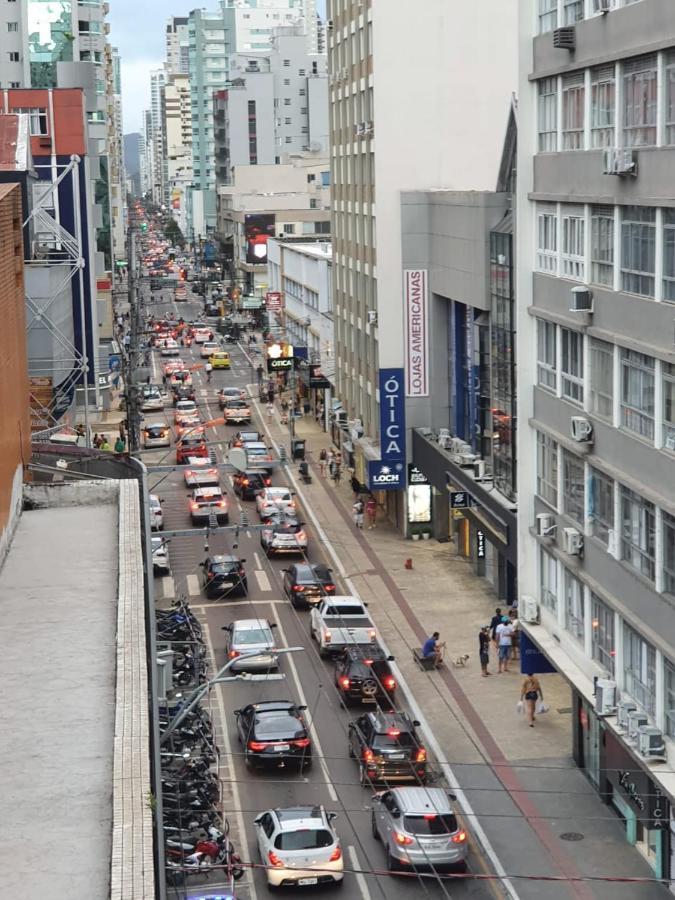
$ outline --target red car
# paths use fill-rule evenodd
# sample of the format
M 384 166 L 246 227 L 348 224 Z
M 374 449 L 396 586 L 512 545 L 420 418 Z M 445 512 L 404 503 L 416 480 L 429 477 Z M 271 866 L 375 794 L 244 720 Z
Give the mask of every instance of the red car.
M 203 435 L 189 435 L 179 440 L 176 445 L 176 465 L 186 464 L 190 457 L 209 458 L 209 449 Z

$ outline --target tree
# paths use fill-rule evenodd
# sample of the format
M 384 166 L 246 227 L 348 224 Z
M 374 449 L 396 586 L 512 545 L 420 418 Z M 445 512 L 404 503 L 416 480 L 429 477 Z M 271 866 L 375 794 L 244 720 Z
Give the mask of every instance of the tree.
M 164 230 L 165 236 L 167 239 L 173 246 L 184 247 L 185 243 L 185 240 L 180 228 L 174 219 L 170 219 L 165 226 Z

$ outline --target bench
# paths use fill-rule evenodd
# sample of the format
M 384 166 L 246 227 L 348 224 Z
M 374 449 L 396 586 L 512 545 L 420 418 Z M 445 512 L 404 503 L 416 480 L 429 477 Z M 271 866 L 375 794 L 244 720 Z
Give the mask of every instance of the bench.
M 417 647 L 412 650 L 414 660 L 423 671 L 429 671 L 435 669 L 435 656 L 424 657 L 422 654 L 422 647 Z

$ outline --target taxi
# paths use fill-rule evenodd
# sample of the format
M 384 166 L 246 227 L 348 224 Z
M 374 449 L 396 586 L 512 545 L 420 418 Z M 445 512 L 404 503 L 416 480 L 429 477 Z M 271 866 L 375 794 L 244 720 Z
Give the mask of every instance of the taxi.
M 214 369 L 230 369 L 231 366 L 229 353 L 225 351 L 218 351 L 211 354 L 209 361 Z

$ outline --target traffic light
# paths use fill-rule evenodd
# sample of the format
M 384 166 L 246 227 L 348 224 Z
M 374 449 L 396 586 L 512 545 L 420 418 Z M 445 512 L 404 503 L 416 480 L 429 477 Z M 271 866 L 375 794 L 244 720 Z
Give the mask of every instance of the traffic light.
M 141 230 L 144 234 L 145 233 L 148 231 L 148 226 L 147 222 L 142 222 L 141 225 Z

